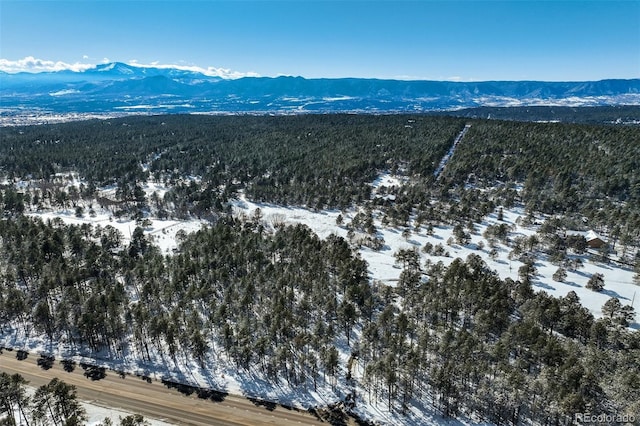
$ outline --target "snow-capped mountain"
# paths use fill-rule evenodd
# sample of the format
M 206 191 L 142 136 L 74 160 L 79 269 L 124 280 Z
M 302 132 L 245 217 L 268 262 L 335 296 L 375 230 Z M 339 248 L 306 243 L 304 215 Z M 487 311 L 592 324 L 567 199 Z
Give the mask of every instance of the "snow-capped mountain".
M 248 77 L 237 79 L 223 79 L 184 69 L 144 67 L 115 62 L 101 65 L 81 72 L 67 71 L 32 73 L 0 73 L 0 107 L 5 115 L 14 111 L 36 110 L 57 113 L 102 113 L 136 111 L 143 112 L 271 112 L 279 113 L 298 112 L 414 112 L 482 106 L 559 105 L 581 106 L 594 105 L 640 105 L 640 79 L 579 82 L 500 81 L 478 82 L 414 81 L 352 78 L 330 79 L 307 79 L 300 77 Z

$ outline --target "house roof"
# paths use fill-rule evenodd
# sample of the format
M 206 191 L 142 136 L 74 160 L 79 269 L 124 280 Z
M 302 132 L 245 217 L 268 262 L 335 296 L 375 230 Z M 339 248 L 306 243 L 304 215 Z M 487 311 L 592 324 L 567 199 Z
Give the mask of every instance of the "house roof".
M 606 240 L 595 232 L 596 231 L 590 230 L 589 230 L 585 236 L 587 242 L 592 241 L 597 239 L 602 241 L 605 242 Z

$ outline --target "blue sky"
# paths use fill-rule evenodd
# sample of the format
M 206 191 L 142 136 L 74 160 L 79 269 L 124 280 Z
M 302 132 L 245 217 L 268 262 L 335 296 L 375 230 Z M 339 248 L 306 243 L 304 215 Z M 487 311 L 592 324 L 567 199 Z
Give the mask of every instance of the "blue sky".
M 60 1 L 0 0 L 0 69 L 15 71 L 19 69 L 74 68 L 110 61 L 200 67 L 216 73 L 239 76 L 252 73 L 264 76 L 299 75 L 306 77 L 360 77 L 473 81 L 482 80 L 597 80 L 607 78 L 640 78 L 640 1 L 628 0 L 578 1 L 498 1 L 421 1 L 331 0 L 247 1 L 94 0 Z

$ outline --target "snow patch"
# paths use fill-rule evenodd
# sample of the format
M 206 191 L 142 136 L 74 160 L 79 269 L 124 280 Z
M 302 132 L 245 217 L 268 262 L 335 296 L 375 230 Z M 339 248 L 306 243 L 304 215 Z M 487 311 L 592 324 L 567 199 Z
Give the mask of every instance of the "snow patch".
M 49 95 L 53 97 L 68 95 L 73 94 L 80 93 L 80 91 L 79 90 L 71 89 L 65 89 L 67 90 L 62 90 L 54 92 L 50 92 Z

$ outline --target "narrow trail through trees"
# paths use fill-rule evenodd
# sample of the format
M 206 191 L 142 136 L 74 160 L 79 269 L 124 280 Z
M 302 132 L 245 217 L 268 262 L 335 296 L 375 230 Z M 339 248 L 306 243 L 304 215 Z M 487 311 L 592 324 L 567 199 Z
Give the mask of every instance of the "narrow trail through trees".
M 466 124 L 462 131 L 458 134 L 453 143 L 451 147 L 447 153 L 442 159 L 438 167 L 434 172 L 434 176 L 436 177 L 436 180 L 439 180 L 442 173 L 446 165 L 453 155 L 456 148 L 465 135 L 467 131 L 471 128 L 471 124 Z

